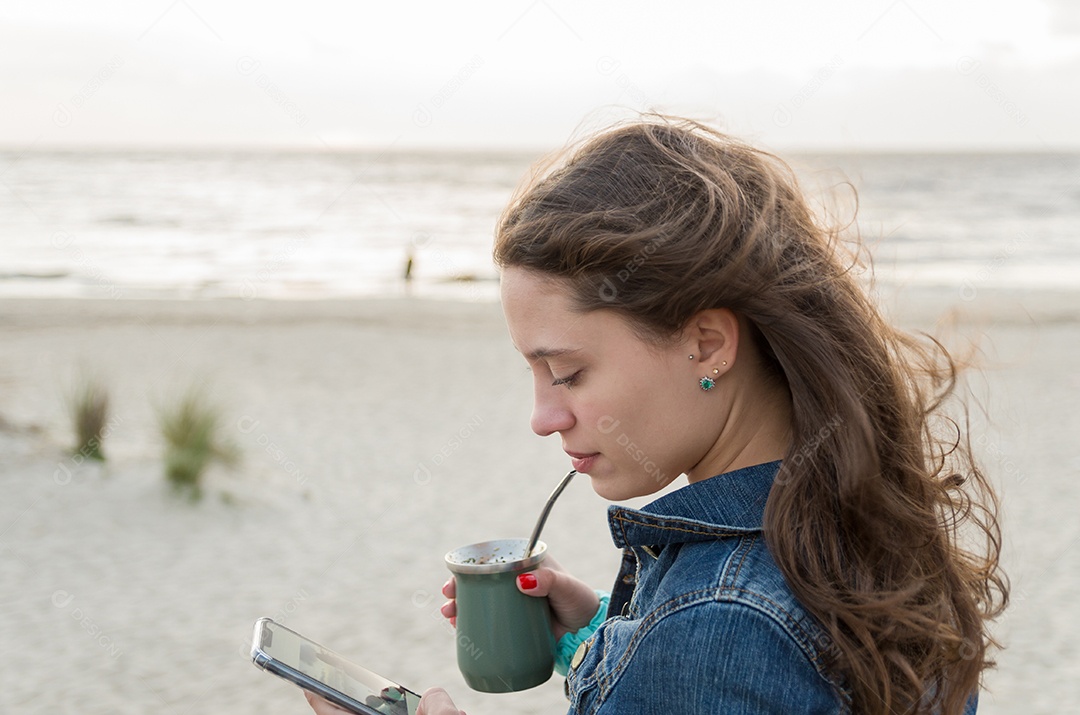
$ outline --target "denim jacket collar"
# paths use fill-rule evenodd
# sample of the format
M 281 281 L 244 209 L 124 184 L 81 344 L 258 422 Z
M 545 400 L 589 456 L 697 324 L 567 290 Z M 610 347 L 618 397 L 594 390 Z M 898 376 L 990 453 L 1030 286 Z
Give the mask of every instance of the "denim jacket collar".
M 647 545 L 651 546 L 709 540 L 761 530 L 766 499 L 782 462 L 775 461 L 729 472 L 687 485 L 652 502 L 639 510 L 615 505 L 608 508 L 609 524 L 615 545 L 624 548 Z

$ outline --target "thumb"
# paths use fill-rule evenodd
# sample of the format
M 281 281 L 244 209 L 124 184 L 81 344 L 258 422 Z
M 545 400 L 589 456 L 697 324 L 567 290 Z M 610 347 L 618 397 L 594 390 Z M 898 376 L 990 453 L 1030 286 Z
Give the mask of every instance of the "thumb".
M 424 692 L 417 710 L 417 715 L 465 715 L 463 711 L 458 710 L 450 698 L 446 691 L 438 687 L 432 687 Z
M 541 567 L 534 571 L 521 574 L 517 577 L 517 588 L 524 594 L 536 597 L 548 597 L 551 608 L 559 622 L 572 632 L 590 623 L 599 605 L 599 599 L 594 590 L 582 581 L 563 571 L 558 571 L 545 567 Z
M 518 575 L 516 580 L 518 589 L 524 594 L 536 597 L 544 597 L 548 596 L 556 579 L 557 575 L 554 571 L 545 567 L 542 567 L 534 571 L 523 573 Z

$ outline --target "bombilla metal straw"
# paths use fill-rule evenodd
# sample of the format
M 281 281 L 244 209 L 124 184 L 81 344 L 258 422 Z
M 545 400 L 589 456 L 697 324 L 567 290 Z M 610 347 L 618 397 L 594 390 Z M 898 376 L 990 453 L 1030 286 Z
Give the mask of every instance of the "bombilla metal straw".
M 524 558 L 530 557 L 539 540 L 539 537 L 555 501 L 566 487 L 577 472 L 576 470 L 572 470 L 565 475 L 549 496 L 536 524 L 529 540 L 525 553 Z

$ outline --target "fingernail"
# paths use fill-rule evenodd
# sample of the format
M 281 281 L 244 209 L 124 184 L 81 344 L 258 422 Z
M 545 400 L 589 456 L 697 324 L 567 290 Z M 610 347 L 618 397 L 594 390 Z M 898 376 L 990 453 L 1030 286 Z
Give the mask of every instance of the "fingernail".
M 517 578 L 519 586 L 523 589 L 527 590 L 531 590 L 536 588 L 538 584 L 536 577 L 530 573 L 519 574 Z

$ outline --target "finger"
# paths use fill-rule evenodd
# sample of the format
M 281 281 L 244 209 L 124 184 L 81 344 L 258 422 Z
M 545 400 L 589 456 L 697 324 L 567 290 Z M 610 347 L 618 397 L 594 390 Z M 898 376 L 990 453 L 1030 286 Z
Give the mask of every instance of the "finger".
M 456 581 L 452 576 L 443 586 L 441 590 L 442 594 L 449 599 L 454 599 L 456 596 Z
M 519 575 L 517 582 L 518 589 L 527 595 L 539 597 L 547 596 L 552 609 L 560 623 L 571 630 L 575 630 L 588 624 L 599 607 L 599 599 L 594 590 L 583 582 L 564 572 L 542 567 L 534 571 Z
M 448 619 L 456 617 L 457 613 L 456 608 L 456 601 L 448 601 L 441 606 L 440 609 L 441 614 Z
M 519 591 L 528 595 L 538 597 L 548 596 L 558 580 L 558 573 L 547 567 L 540 567 L 533 571 L 519 574 L 516 580 Z
M 339 715 L 343 713 L 350 715 L 349 712 L 331 703 L 323 698 L 308 691 L 304 691 L 305 697 L 310 705 L 317 715 Z
M 544 560 L 544 567 L 556 571 L 563 572 L 567 572 L 566 570 L 553 556 L 547 555 Z
M 458 710 L 444 689 L 436 687 L 427 689 L 423 694 L 415 715 L 465 715 L 462 711 Z

